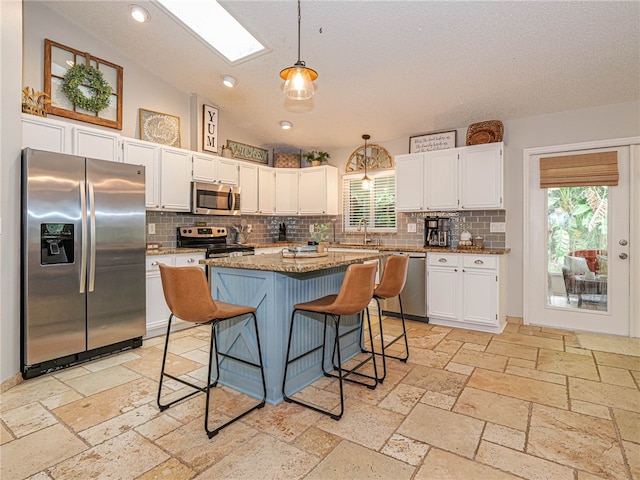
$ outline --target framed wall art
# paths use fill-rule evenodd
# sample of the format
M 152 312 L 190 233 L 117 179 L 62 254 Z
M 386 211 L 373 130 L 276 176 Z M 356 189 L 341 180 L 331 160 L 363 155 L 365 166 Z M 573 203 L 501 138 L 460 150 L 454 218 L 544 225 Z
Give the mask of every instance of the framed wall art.
M 416 153 L 453 148 L 456 148 L 456 130 L 451 131 L 439 132 L 415 136 L 411 136 L 409 142 L 409 153 Z
M 149 110 L 139 109 L 139 127 L 140 139 L 157 143 L 164 145 L 176 147 L 181 147 L 180 118 L 176 116 Z
M 122 126 L 122 117 L 123 67 L 75 49 L 45 38 L 44 81 L 44 90 L 51 100 L 51 104 L 46 105 L 45 111 L 50 114 L 121 130 Z
M 202 147 L 204 151 L 215 153 L 218 153 L 218 135 L 217 135 L 219 119 L 219 112 L 217 108 L 207 105 L 203 105 L 203 142 Z

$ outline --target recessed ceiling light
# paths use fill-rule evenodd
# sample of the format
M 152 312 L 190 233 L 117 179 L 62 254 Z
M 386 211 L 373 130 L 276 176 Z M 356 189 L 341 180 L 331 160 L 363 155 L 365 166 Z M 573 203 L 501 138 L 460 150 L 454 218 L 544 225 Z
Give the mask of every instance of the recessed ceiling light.
M 288 121 L 279 121 L 280 125 L 283 130 L 287 130 L 292 128 L 292 123 Z
M 265 51 L 265 47 L 249 32 L 224 8 L 215 1 L 157 0 L 165 9 L 216 51 L 222 55 L 230 62 L 235 62 L 261 51 Z
M 230 88 L 233 88 L 237 83 L 237 81 L 235 77 L 227 75 L 221 77 L 222 81 L 222 83 L 226 86 Z
M 129 8 L 132 18 L 136 21 L 140 23 L 144 23 L 150 20 L 150 16 L 149 12 L 145 9 L 137 5 L 131 4 Z

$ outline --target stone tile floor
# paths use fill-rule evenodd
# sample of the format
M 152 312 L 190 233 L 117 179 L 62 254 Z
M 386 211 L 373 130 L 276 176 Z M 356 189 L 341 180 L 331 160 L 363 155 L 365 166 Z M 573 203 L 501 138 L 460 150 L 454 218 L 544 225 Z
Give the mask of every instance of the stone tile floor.
M 387 379 L 374 390 L 350 384 L 346 385 L 346 412 L 340 422 L 287 402 L 257 410 L 209 441 L 202 428 L 204 396 L 200 394 L 160 413 L 155 401 L 164 337 L 150 339 L 140 348 L 25 382 L 3 393 L 0 403 L 0 479 L 15 479 L 216 479 L 434 479 L 504 479 L 553 480 L 640 479 L 640 340 L 525 326 L 513 319 L 499 336 L 408 321 L 411 353 L 408 364 L 389 359 Z M 206 373 L 208 327 L 198 327 L 178 332 L 169 355 L 170 370 L 176 374 L 202 380 Z M 336 380 L 322 378 L 298 394 L 333 409 L 339 400 Z M 251 400 L 231 390 L 217 387 L 211 404 L 222 417 Z M 386 319 L 385 338 L 398 332 L 398 320 Z M 182 388 L 176 381 L 168 384 L 176 391 Z M 391 350 L 399 353 L 398 343 Z

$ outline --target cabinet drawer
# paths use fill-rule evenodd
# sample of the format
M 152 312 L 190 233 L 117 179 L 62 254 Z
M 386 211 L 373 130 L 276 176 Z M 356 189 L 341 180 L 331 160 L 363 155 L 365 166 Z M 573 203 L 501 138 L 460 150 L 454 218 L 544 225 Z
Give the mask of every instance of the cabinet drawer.
M 205 257 L 204 253 L 200 254 L 201 253 L 194 253 L 192 254 L 182 254 L 176 255 L 175 260 L 175 266 L 183 267 L 184 266 L 196 266 L 200 267 L 199 260 L 204 259 Z
M 449 267 L 458 267 L 460 263 L 460 255 L 456 254 L 445 253 L 441 253 L 430 252 L 428 255 L 428 265 L 434 266 Z
M 493 269 L 497 269 L 498 265 L 498 257 L 494 255 L 463 255 L 463 268 L 476 268 Z
M 162 263 L 166 265 L 173 266 L 175 263 L 173 255 L 150 255 L 146 257 L 146 273 L 159 273 L 158 263 Z

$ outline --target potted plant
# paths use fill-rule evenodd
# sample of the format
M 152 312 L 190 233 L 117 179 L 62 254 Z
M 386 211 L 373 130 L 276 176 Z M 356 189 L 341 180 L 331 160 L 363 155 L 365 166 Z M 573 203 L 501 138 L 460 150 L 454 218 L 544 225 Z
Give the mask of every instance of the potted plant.
M 309 244 L 317 244 L 317 252 L 324 252 L 326 244 L 329 234 L 330 225 L 325 223 L 323 224 L 314 224 L 314 231 L 310 235 L 312 240 Z
M 305 153 L 302 156 L 310 163 L 314 166 L 318 166 L 323 163 L 327 162 L 331 155 L 327 152 L 313 150 Z

